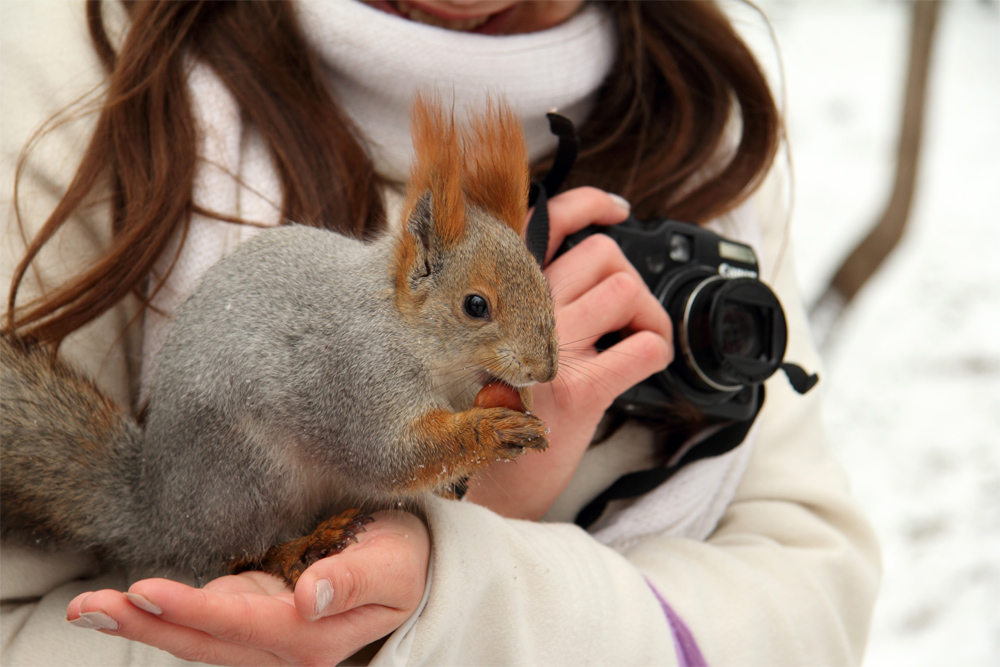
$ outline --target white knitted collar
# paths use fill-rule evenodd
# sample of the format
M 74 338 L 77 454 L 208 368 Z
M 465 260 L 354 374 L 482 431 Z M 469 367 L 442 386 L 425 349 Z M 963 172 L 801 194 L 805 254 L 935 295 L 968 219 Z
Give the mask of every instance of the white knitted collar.
M 481 103 L 487 94 L 502 95 L 521 113 L 532 160 L 555 146 L 544 115 L 552 106 L 579 124 L 591 110 L 596 91 L 611 69 L 617 42 L 611 19 L 601 8 L 590 4 L 569 20 L 549 30 L 519 35 L 491 36 L 463 33 L 416 23 L 373 8 L 355 0 L 299 0 L 299 19 L 310 45 L 321 55 L 337 99 L 368 141 L 375 164 L 382 175 L 395 182 L 405 181 L 410 163 L 409 110 L 415 92 L 437 90 L 446 103 L 453 101 L 458 112 Z

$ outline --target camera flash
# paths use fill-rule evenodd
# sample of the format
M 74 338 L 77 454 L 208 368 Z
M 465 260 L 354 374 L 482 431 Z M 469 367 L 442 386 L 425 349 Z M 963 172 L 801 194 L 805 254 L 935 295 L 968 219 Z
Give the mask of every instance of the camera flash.
M 756 255 L 750 247 L 723 240 L 719 242 L 719 254 L 722 258 L 756 266 L 757 262 Z
M 671 235 L 669 246 L 669 256 L 672 261 L 680 263 L 687 263 L 691 258 L 691 239 L 684 235 L 675 233 Z

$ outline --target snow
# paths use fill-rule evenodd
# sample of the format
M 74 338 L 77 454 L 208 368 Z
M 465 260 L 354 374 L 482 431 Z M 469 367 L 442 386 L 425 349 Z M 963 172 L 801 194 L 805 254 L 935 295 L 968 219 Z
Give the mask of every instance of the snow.
M 995 1 L 956 0 L 943 5 L 933 55 L 923 159 L 909 228 L 899 247 L 847 311 L 824 350 L 827 429 L 835 451 L 851 477 L 855 494 L 874 524 L 883 546 L 884 576 L 865 666 L 1000 665 L 1000 214 L 1000 8 Z M 891 188 L 909 39 L 909 2 L 897 0 L 854 0 L 834 3 L 764 0 L 760 5 L 772 22 L 781 52 L 796 184 L 793 238 L 806 298 L 815 300 L 844 256 L 881 213 Z M 759 51 L 762 29 L 750 37 Z

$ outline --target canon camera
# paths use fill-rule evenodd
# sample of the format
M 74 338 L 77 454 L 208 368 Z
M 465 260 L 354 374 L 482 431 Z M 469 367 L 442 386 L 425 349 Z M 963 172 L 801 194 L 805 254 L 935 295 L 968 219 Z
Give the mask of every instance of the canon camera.
M 616 406 L 631 415 L 657 418 L 676 405 L 678 396 L 696 405 L 708 418 L 741 421 L 752 419 L 760 405 L 760 385 L 782 366 L 787 340 L 786 320 L 780 302 L 772 290 L 760 280 L 757 258 L 751 246 L 732 241 L 699 226 L 663 219 L 642 222 L 630 216 L 624 223 L 608 227 L 592 226 L 567 238 L 558 254 L 563 253 L 593 234 L 604 234 L 615 240 L 669 315 L 673 323 L 675 358 L 671 365 L 626 392 L 616 400 Z M 608 348 L 619 339 L 616 333 L 602 338 L 597 347 Z

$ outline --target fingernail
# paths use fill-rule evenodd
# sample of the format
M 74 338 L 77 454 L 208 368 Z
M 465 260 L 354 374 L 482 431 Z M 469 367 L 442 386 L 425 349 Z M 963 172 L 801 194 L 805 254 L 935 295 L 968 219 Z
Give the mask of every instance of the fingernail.
M 315 588 L 315 597 L 314 608 L 316 618 L 320 617 L 327 608 L 332 602 L 334 593 L 332 583 L 326 579 L 321 579 L 317 581 Z
M 107 614 L 99 611 L 82 613 L 76 621 L 69 622 L 80 627 L 85 627 L 91 629 L 101 629 L 115 631 L 119 629 L 119 623 Z M 86 621 L 86 625 L 77 621 Z
M 76 619 L 71 620 L 67 619 L 68 623 L 80 628 L 89 629 L 94 629 L 95 627 L 86 617 L 81 616 Z
M 627 200 L 619 195 L 612 193 L 608 193 L 608 195 L 616 206 L 627 212 L 631 212 L 631 203 Z
M 161 608 L 142 595 L 127 592 L 124 595 L 132 604 L 142 610 L 155 615 L 161 615 L 163 612 Z

